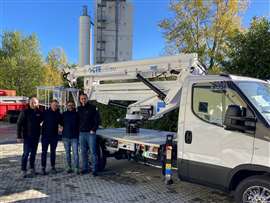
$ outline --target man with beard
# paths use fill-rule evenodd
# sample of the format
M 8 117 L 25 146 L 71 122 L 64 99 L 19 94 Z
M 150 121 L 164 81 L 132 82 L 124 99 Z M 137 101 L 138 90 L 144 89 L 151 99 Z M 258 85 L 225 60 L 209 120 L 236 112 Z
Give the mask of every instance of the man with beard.
M 46 170 L 47 154 L 48 148 L 50 144 L 50 154 L 51 166 L 51 170 L 52 174 L 57 172 L 55 167 L 56 153 L 56 149 L 59 138 L 58 131 L 59 124 L 62 124 L 62 119 L 61 114 L 59 111 L 59 105 L 57 100 L 52 100 L 50 104 L 50 108 L 45 111 L 43 116 L 44 120 L 42 126 L 42 136 L 41 140 L 42 144 L 42 150 L 41 159 L 42 171 L 43 175 L 47 174 Z

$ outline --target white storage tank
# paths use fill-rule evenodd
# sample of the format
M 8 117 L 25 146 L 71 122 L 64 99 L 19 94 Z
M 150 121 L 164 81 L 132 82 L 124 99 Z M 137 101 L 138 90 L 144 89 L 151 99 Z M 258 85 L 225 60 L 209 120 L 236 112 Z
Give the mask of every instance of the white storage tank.
M 79 22 L 79 66 L 89 65 L 90 63 L 90 46 L 91 48 L 90 41 L 90 25 L 91 27 L 90 21 L 90 17 L 88 14 L 87 10 L 87 6 L 83 6 L 83 13 L 81 17 L 80 15 Z

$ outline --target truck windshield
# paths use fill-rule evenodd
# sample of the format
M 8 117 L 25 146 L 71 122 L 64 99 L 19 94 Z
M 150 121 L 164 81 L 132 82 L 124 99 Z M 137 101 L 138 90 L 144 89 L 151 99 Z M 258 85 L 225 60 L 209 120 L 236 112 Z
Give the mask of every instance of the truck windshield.
M 256 82 L 238 81 L 240 82 L 235 82 L 238 86 L 253 104 L 257 109 L 264 117 L 268 122 L 270 125 L 270 84 L 262 82 Z

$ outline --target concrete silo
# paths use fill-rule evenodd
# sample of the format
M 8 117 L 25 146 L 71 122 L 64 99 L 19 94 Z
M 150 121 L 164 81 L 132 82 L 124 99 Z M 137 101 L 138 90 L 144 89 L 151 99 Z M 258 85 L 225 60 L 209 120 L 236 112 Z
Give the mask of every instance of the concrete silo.
M 89 15 L 88 14 L 87 10 L 87 6 L 84 6 L 83 8 L 83 12 L 79 19 L 79 66 L 89 65 L 90 63 L 90 46 L 91 48 L 90 39 L 90 30 L 91 26 L 90 21 L 91 20 Z

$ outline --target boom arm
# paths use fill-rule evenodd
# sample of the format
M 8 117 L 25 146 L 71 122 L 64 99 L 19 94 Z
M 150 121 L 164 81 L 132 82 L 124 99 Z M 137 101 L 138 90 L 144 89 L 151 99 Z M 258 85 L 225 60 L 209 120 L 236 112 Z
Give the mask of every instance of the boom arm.
M 179 104 L 183 82 L 187 76 L 191 74 L 196 75 L 200 75 L 205 74 L 205 70 L 198 61 L 197 54 L 181 54 L 174 56 L 162 57 L 154 59 L 135 61 L 120 62 L 107 64 L 79 67 L 75 69 L 64 70 L 70 74 L 66 77 L 71 81 L 73 81 L 79 77 L 84 77 L 84 89 L 91 100 L 95 100 L 100 103 L 107 104 L 111 101 L 135 101 L 128 106 L 126 118 L 128 120 L 137 120 L 156 119 L 161 117 L 165 114 L 177 108 Z

